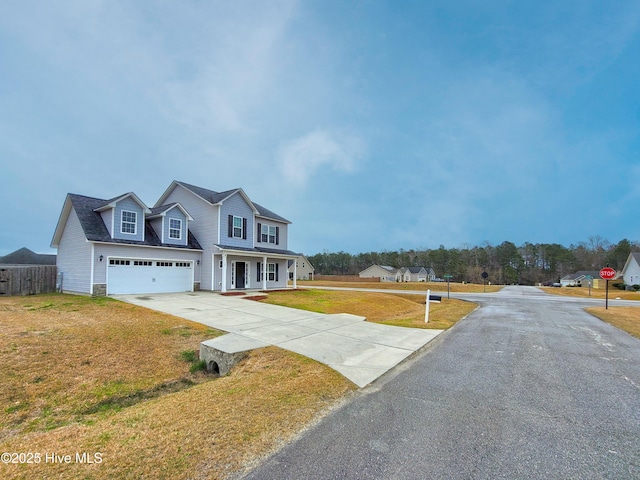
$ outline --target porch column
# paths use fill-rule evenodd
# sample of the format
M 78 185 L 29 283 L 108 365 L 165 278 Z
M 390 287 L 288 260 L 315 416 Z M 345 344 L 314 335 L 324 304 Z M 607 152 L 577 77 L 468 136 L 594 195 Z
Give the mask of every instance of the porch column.
M 294 259 L 293 263 L 294 267 L 294 269 L 293 274 L 294 272 L 293 279 L 293 288 L 296 289 L 297 287 L 297 259 Z
M 222 257 L 222 275 L 221 292 L 224 293 L 228 290 L 226 289 L 227 275 L 227 254 L 223 252 Z
M 265 290 L 267 289 L 267 278 L 268 274 L 267 269 L 267 256 L 263 257 L 263 266 L 262 270 L 263 280 L 263 285 L 262 289 Z

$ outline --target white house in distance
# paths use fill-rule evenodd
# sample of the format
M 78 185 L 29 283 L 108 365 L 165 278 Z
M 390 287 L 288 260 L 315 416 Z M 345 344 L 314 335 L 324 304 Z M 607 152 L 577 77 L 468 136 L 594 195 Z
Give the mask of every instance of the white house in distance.
M 359 278 L 368 278 L 379 277 L 381 281 L 394 282 L 396 281 L 396 276 L 398 269 L 388 266 L 372 265 L 359 273 Z
M 625 284 L 628 285 L 633 285 L 640 284 L 640 252 L 631 252 L 628 257 L 622 270 L 621 275 Z
M 398 269 L 388 266 L 372 265 L 359 273 L 360 278 L 380 277 L 381 282 L 422 282 L 433 281 L 435 278 L 435 274 L 432 268 L 418 267 L 402 267 Z
M 313 276 L 315 272 L 315 268 L 304 255 L 300 255 L 295 261 L 295 268 L 294 265 L 294 261 L 289 259 L 288 265 L 289 277 L 290 281 L 294 279 L 294 269 L 295 271 L 295 278 L 298 280 L 313 280 Z
M 252 201 L 241 188 L 218 192 L 174 180 L 152 209 L 133 193 L 126 193 L 108 200 L 73 194 L 67 194 L 51 245 L 58 250 L 57 263 L 61 291 L 98 295 L 175 292 L 202 290 L 222 291 L 253 288 L 264 289 L 285 288 L 287 284 L 287 263 L 300 255 L 288 249 L 288 220 Z

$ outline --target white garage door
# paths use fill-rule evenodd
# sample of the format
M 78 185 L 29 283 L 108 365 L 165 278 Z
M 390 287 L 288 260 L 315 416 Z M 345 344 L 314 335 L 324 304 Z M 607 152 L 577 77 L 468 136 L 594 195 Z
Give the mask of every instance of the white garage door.
M 124 259 L 110 258 L 107 273 L 107 294 L 150 293 L 162 293 L 192 291 L 193 287 L 193 262 L 165 260 L 161 261 L 140 259 Z

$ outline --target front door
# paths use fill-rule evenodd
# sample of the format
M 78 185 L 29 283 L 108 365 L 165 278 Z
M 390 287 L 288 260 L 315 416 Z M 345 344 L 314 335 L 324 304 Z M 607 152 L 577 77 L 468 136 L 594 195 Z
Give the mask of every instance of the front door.
M 245 270 L 246 266 L 245 262 L 235 262 L 235 287 L 238 289 L 245 289 Z

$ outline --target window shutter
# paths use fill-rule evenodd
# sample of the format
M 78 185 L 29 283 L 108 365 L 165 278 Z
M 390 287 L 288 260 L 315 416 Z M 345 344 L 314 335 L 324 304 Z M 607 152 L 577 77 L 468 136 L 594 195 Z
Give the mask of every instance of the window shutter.
M 257 242 L 260 243 L 261 241 L 261 233 L 262 227 L 261 223 L 258 223 L 257 226 L 257 233 L 256 238 L 257 236 Z
M 261 273 L 261 263 L 259 260 L 257 263 L 257 280 L 260 282 L 262 282 Z
M 279 265 L 277 262 L 275 265 L 275 280 L 277 283 L 278 279 L 278 269 Z
M 243 224 L 242 222 L 243 227 L 243 231 L 242 238 L 246 240 L 247 238 L 247 219 L 245 218 L 243 218 Z
M 276 239 L 276 245 L 279 245 L 279 227 L 276 226 L 276 236 L 275 241 Z
M 232 215 L 228 215 L 228 237 L 233 237 L 233 217 Z

